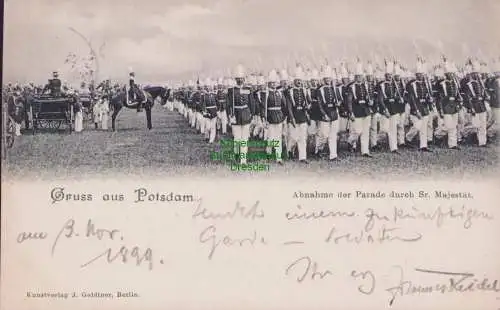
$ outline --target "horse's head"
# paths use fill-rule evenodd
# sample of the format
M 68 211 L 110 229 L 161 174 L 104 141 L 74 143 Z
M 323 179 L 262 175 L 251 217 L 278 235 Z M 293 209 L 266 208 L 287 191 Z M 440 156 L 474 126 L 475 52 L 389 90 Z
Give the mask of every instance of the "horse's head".
M 171 89 L 165 86 L 162 91 L 160 95 L 161 101 L 161 105 L 164 106 L 167 102 L 170 97 L 171 93 Z

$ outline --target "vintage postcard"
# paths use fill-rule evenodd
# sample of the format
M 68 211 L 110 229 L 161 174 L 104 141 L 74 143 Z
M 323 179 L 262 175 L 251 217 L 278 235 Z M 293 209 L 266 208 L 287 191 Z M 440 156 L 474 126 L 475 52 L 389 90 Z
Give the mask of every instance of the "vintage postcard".
M 179 309 L 192 310 L 356 309 L 363 310 L 500 310 L 500 43 L 499 0 L 309 0 L 4 0 L 2 82 L 1 258 L 0 310 L 82 309 L 107 310 Z

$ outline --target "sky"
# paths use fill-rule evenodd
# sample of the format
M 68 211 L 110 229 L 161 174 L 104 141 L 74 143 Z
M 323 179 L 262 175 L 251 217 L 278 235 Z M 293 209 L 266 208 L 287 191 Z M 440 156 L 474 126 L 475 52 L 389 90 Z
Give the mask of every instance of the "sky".
M 64 62 L 70 52 L 81 58 L 88 57 L 91 49 L 79 33 L 89 41 L 97 56 L 99 78 L 127 80 L 129 68 L 135 71 L 137 81 L 160 82 L 228 74 L 241 62 L 249 72 L 255 70 L 268 70 L 274 67 L 292 66 L 299 62 L 307 66 L 319 66 L 326 62 L 334 64 L 342 60 L 353 60 L 357 57 L 379 61 L 385 56 L 394 55 L 411 67 L 418 51 L 430 59 L 437 59 L 442 52 L 459 62 L 468 54 L 489 58 L 500 56 L 500 0 L 303 0 L 41 0 L 5 0 L 3 81 L 46 81 L 54 70 L 58 70 L 62 78 L 75 79 L 75 75 Z

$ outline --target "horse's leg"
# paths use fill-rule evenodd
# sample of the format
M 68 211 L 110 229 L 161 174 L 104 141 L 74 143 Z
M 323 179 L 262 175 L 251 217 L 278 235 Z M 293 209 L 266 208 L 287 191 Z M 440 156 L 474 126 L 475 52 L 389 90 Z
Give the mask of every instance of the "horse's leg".
M 152 129 L 151 111 L 151 106 L 147 105 L 145 109 L 146 109 L 147 128 L 150 130 Z
M 118 113 L 121 109 L 123 107 L 119 106 L 113 106 L 112 123 L 112 131 L 115 131 L 115 123 L 116 117 Z

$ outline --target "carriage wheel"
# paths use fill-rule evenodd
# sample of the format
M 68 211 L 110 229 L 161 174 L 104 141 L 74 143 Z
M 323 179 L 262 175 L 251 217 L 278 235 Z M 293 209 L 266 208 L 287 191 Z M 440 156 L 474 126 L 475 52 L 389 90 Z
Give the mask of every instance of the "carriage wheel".
M 12 148 L 14 143 L 15 137 L 15 129 L 14 124 L 12 121 L 8 120 L 8 124 L 6 130 L 6 147 L 8 148 Z

